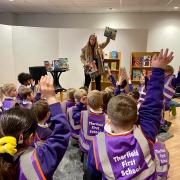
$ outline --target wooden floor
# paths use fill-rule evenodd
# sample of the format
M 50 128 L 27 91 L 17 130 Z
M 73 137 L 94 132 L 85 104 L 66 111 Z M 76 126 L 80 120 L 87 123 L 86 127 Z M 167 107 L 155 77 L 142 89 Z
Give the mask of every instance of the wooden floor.
M 177 113 L 176 117 L 171 116 L 173 115 L 166 114 L 165 119 L 169 119 L 172 123 L 172 125 L 169 131 L 170 132 L 175 136 L 171 138 L 165 142 L 167 148 L 170 154 L 170 165 L 169 176 L 169 180 L 180 180 L 180 107 L 179 107 L 175 109 L 177 109 Z M 180 99 L 176 100 L 176 101 L 180 103 Z

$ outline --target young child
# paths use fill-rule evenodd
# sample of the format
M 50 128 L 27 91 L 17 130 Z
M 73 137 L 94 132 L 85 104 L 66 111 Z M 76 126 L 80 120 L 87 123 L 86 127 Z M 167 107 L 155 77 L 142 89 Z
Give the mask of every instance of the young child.
M 140 94 L 138 90 L 133 90 L 129 95 L 135 100 L 138 105 L 138 99 L 139 101 Z
M 155 162 L 155 156 L 153 144 L 155 143 L 157 133 L 160 126 L 161 114 L 163 106 L 163 97 L 164 69 L 166 64 L 170 63 L 173 58 L 173 53 L 168 54 L 168 49 L 165 52 L 161 50 L 160 54 L 153 56 L 152 63 L 152 75 L 148 83 L 147 92 L 145 99 L 139 110 L 139 120 L 141 128 L 136 126 L 135 124 L 138 118 L 137 115 L 137 109 L 136 102 L 131 97 L 122 95 L 113 97 L 108 104 L 108 115 L 110 122 L 104 127 L 105 131 L 94 137 L 92 145 L 90 148 L 88 160 L 88 168 L 85 172 L 85 178 L 92 179 L 112 179 L 157 179 L 157 176 Z
M 110 99 L 114 96 L 113 93 L 105 90 L 103 91 L 101 91 L 101 93 L 103 101 L 103 107 L 102 105 L 103 112 L 107 114 L 107 105 Z
M 128 78 L 125 68 L 120 68 L 119 73 L 119 77 L 118 82 L 112 74 L 110 68 L 108 68 L 108 73 L 109 77 L 108 77 L 110 81 L 111 81 L 115 88 L 114 95 L 119 95 L 121 93 L 126 93 L 126 94 L 130 92 L 132 92 L 133 88 L 133 86 L 131 82 L 130 78 Z
M 22 86 L 25 86 L 31 88 L 33 91 L 34 86 L 32 76 L 30 74 L 26 73 L 22 72 L 24 73 L 20 73 L 18 76 L 18 80 L 20 84 L 20 88 Z
M 80 124 L 80 120 L 81 112 L 82 110 L 86 110 L 88 108 L 86 107 L 87 101 L 87 92 L 83 89 L 79 89 L 75 91 L 74 96 L 76 104 L 77 105 L 70 107 L 72 108 L 68 108 L 67 113 L 67 118 L 69 122 L 71 129 L 71 137 L 77 141 L 78 141 L 79 136 Z
M 65 113 L 67 112 L 67 109 L 75 105 L 75 101 L 74 97 L 75 89 L 73 88 L 69 88 L 67 91 L 67 99 L 63 102 L 61 104 L 62 111 Z
M 41 93 L 46 97 L 47 101 L 50 106 L 51 116 L 52 114 L 51 122 L 55 127 L 53 132 L 50 137 L 46 140 L 44 144 L 34 149 L 31 145 L 34 140 L 37 127 L 37 120 L 35 115 L 32 111 L 28 109 L 18 108 L 13 108 L 7 111 L 0 116 L 0 173 L 0 179 L 6 179 L 10 180 L 17 179 L 52 179 L 54 173 L 57 167 L 62 159 L 67 148 L 70 135 L 69 127 L 66 120 L 65 114 L 61 112 L 61 108 L 55 97 L 55 93 L 54 89 L 53 82 L 48 76 L 43 76 L 45 77 L 41 77 L 40 84 Z
M 149 79 L 144 73 L 140 80 L 139 91 L 140 96 L 138 100 L 138 104 L 137 107 L 138 105 L 138 110 L 143 102 L 144 102 L 146 94 L 147 88 L 147 84 Z
M 32 89 L 31 89 L 27 87 L 23 86 L 20 88 L 19 89 L 18 93 L 21 100 L 19 100 L 19 103 L 21 107 L 25 108 L 30 109 L 32 108 L 32 104 L 34 100 L 34 95 Z
M 179 71 L 177 77 L 177 78 L 172 74 L 174 74 L 174 70 L 172 66 L 168 65 L 167 65 L 165 69 L 165 77 L 164 92 L 163 91 L 164 97 L 164 105 L 165 111 L 169 110 L 170 106 L 170 102 L 175 93 L 175 91 L 177 84 L 180 84 L 180 68 L 179 66 Z
M 164 95 L 164 107 L 162 115 L 165 111 L 169 111 L 170 109 L 170 102 L 173 97 L 175 93 L 176 86 L 180 83 L 180 68 L 179 66 L 179 70 L 177 78 L 172 74 L 174 74 L 174 70 L 172 66 L 168 65 L 167 65 L 165 69 L 165 73 L 164 80 L 165 78 L 164 89 L 163 93 Z M 161 123 L 161 127 L 160 132 L 168 131 L 170 126 L 171 126 L 171 122 L 168 121 L 164 119 L 163 115 L 162 116 Z
M 5 96 L 2 101 L 2 110 L 5 111 L 15 106 L 17 103 L 15 99 L 17 95 L 17 93 L 16 86 L 14 84 L 8 83 L 10 84 L 4 84 L 0 89 L 0 93 L 2 97 Z
M 32 109 L 36 115 L 37 117 L 38 122 L 38 126 L 36 132 L 37 136 L 37 140 L 43 141 L 47 139 L 51 135 L 52 131 L 49 127 L 49 125 L 45 122 L 47 122 L 50 116 L 50 111 L 48 103 L 44 100 L 40 100 L 38 101 L 33 105 Z
M 88 110 L 84 111 L 81 112 L 81 125 L 79 141 L 81 151 L 85 153 L 88 153 L 90 144 L 93 138 L 93 136 L 97 135 L 98 133 L 103 131 L 106 117 L 105 113 L 102 111 L 103 101 L 102 97 L 101 92 L 97 90 L 92 90 L 94 91 L 89 92 L 87 98 Z

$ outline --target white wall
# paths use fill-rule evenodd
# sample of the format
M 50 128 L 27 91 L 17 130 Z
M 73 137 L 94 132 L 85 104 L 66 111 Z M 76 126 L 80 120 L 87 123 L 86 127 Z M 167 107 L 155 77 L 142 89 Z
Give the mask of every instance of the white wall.
M 12 27 L 7 25 L 0 25 L 0 63 L 1 61 L 0 68 L 0 84 L 2 83 L 6 83 L 15 82 L 16 76 L 15 78 L 14 63 L 13 55 L 12 40 Z
M 180 19 L 171 19 L 173 20 L 168 19 L 160 22 L 154 26 L 149 29 L 148 36 L 147 51 L 156 51 L 161 49 L 162 48 L 168 48 L 173 51 L 174 51 L 174 59 L 171 64 L 172 64 L 175 70 L 175 73 L 177 73 L 180 65 Z
M 58 57 L 58 29 L 49 28 L 45 28 L 25 27 L 18 27 L 14 26 L 13 28 L 12 26 L 13 38 L 13 49 L 15 69 L 15 76 L 17 77 L 18 74 L 22 72 L 29 72 L 29 67 L 32 66 L 36 66 L 43 65 L 43 61 L 46 60 L 52 60 Z
M 89 35 L 95 32 L 96 33 L 98 37 L 98 41 L 101 42 L 105 41 L 105 37 L 103 36 L 104 30 L 105 29 L 60 29 L 59 32 L 59 56 L 62 57 L 68 57 L 70 66 L 70 71 L 63 73 L 60 80 L 63 87 L 68 88 L 73 87 L 77 88 L 83 85 L 84 79 L 83 69 L 82 66 L 83 66 L 80 60 L 81 50 L 86 44 L 88 39 Z M 117 37 L 115 41 L 111 41 L 109 45 L 104 49 L 104 51 L 109 53 L 110 51 L 114 50 L 122 52 L 122 60 L 121 65 L 126 67 L 128 71 L 129 70 L 130 62 L 130 56 L 132 51 L 144 51 L 146 50 L 147 40 L 147 31 L 145 30 L 118 30 Z

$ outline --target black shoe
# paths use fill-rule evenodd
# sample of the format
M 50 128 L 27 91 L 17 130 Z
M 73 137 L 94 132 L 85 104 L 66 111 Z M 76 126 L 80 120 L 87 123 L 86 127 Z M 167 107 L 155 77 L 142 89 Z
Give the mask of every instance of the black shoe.
M 169 125 L 168 127 L 165 123 L 165 125 L 161 125 L 159 131 L 159 133 L 167 132 L 169 129 Z
M 163 121 L 165 121 L 164 124 L 165 125 L 169 127 L 171 126 L 172 122 L 165 120 Z

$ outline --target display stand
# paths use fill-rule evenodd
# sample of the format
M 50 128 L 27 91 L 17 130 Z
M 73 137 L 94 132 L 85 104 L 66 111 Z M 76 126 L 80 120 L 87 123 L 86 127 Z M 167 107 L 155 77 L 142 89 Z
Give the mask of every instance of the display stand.
M 66 89 L 61 86 L 59 82 L 60 75 L 64 72 L 68 71 L 67 70 L 59 69 L 55 70 L 51 70 L 47 71 L 50 72 L 53 78 L 54 82 L 55 91 L 56 93 L 60 92 L 61 94 L 62 91 L 66 91 Z

